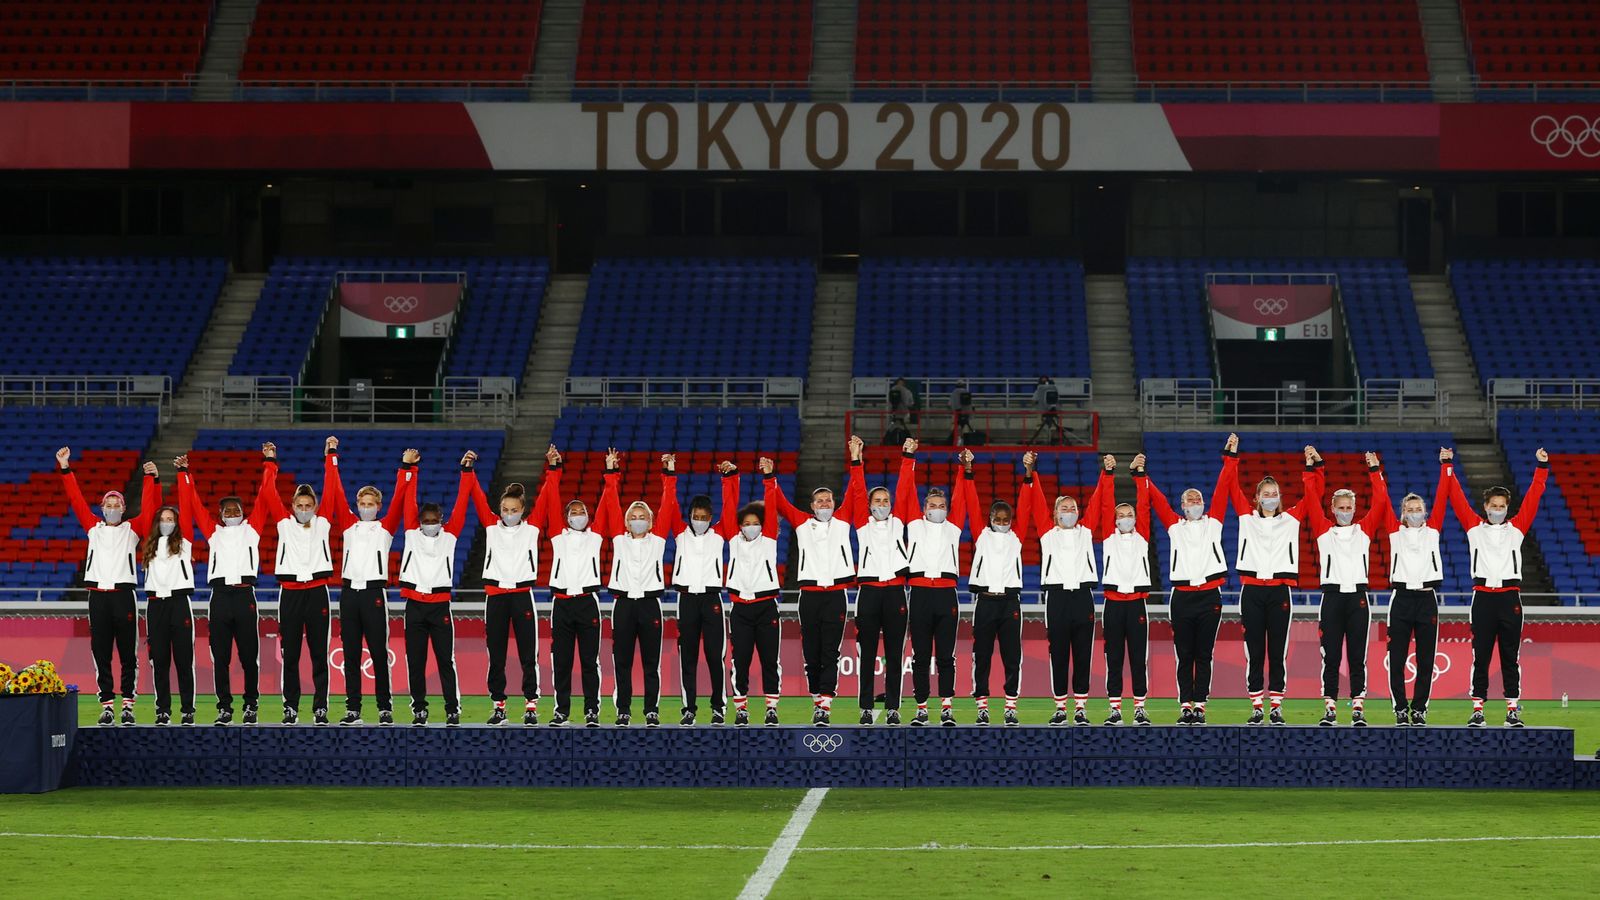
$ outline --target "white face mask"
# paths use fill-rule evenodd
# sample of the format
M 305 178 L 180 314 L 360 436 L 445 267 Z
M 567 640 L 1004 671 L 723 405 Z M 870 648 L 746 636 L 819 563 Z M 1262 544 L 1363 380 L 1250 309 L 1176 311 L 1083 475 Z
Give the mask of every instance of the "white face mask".
M 644 535 L 650 528 L 650 523 L 644 519 L 634 519 L 628 521 L 627 526 L 629 531 L 635 535 Z
M 363 521 L 375 521 L 378 517 L 378 508 L 375 506 L 358 506 L 357 510 L 359 518 Z
M 1507 510 L 1503 509 L 1486 510 L 1486 518 L 1492 524 L 1499 524 L 1503 523 L 1507 516 Z
M 691 519 L 688 524 L 694 535 L 704 535 L 708 530 L 711 523 L 706 520 Z
M 936 524 L 945 523 L 949 511 L 945 508 L 930 508 L 925 511 L 925 517 L 927 521 Z
M 746 541 L 753 541 L 762 536 L 762 525 L 751 524 L 742 526 L 740 530 L 743 537 Z
M 173 522 L 161 522 L 158 524 L 160 535 L 164 537 L 170 536 L 177 530 L 177 523 Z
M 520 524 L 523 516 L 519 513 L 501 513 L 501 521 L 504 526 L 508 528 L 513 528 Z
M 1204 507 L 1201 505 L 1184 505 L 1182 509 L 1186 518 L 1191 521 L 1197 521 L 1204 516 Z
M 1010 523 L 1000 524 L 1002 523 L 992 522 L 991 527 L 995 532 L 1003 534 L 1010 532 L 1012 527 Z
M 1136 522 L 1134 517 L 1121 517 L 1116 520 L 1116 525 L 1118 532 L 1126 534 L 1134 531 Z
M 244 516 L 223 516 L 222 521 L 223 525 L 229 527 L 236 527 L 242 524 L 244 520 Z
M 306 525 L 310 523 L 315 516 L 315 512 L 310 510 L 293 510 L 293 516 L 296 522 L 302 525 Z
M 1353 522 L 1354 516 L 1354 511 L 1334 511 L 1334 518 L 1339 526 L 1348 526 Z
M 890 518 L 892 512 L 892 508 L 887 506 L 874 506 L 870 508 L 870 513 L 875 520 L 880 521 L 885 521 Z
M 1064 528 L 1071 528 L 1075 526 L 1078 520 L 1079 515 L 1075 512 L 1061 512 L 1057 514 L 1057 523 Z
M 814 509 L 814 514 L 817 520 L 823 522 L 829 522 L 832 518 L 835 511 L 831 508 Z
M 1281 502 L 1281 497 L 1263 497 L 1259 500 L 1262 510 L 1270 512 L 1278 510 Z
M 431 537 L 436 537 L 442 532 L 442 524 L 438 523 L 429 523 L 427 524 L 420 524 L 419 529 L 424 536 Z
M 103 520 L 109 525 L 118 525 L 122 521 L 123 513 L 123 509 L 102 509 Z
M 581 531 L 585 529 L 589 523 L 589 516 L 584 514 L 576 514 L 568 517 L 567 522 L 570 529 L 577 531 Z
M 1404 514 L 1405 522 L 1412 527 L 1420 527 L 1426 522 L 1426 514 L 1422 512 L 1409 512 Z

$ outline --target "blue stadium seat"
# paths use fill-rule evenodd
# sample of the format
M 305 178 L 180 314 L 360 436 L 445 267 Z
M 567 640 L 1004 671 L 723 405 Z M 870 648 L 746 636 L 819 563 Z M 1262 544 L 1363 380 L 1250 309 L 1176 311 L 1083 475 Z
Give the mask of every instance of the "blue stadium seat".
M 1580 259 L 1492 259 L 1456 261 L 1450 265 L 1450 279 L 1480 378 L 1487 380 L 1495 378 L 1600 378 L 1600 355 L 1593 352 L 1600 329 L 1594 313 L 1600 295 L 1600 261 Z

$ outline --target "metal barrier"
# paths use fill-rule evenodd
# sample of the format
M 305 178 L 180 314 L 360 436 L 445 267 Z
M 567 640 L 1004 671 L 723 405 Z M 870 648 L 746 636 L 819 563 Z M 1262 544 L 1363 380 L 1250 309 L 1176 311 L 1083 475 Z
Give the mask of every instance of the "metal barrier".
M 1370 379 L 1360 388 L 1310 388 L 1299 390 L 1260 388 L 1218 388 L 1212 379 L 1143 379 L 1140 383 L 1140 419 L 1143 427 L 1267 425 L 1276 426 L 1381 426 L 1395 430 L 1432 429 L 1448 424 L 1448 396 L 1433 379 Z
M 228 377 L 222 387 L 207 387 L 204 391 L 205 421 L 232 424 L 280 423 L 319 424 L 439 424 L 462 423 L 508 425 L 516 415 L 516 379 L 506 378 L 448 378 L 440 385 L 424 386 L 297 385 L 286 375 L 255 377 Z
M 804 380 L 791 377 L 768 378 L 570 377 L 563 382 L 561 405 L 668 407 L 791 406 L 803 411 Z
M 1037 378 L 1009 378 L 922 377 L 913 379 L 919 386 L 923 407 L 916 411 L 931 414 L 955 410 L 957 390 L 965 390 L 970 396 L 972 407 L 978 409 L 1035 408 L 1034 395 L 1039 386 Z M 886 377 L 859 377 L 851 379 L 852 407 L 860 409 L 889 408 L 889 395 L 894 379 Z M 1058 395 L 1058 408 L 1084 409 L 1093 401 L 1092 380 L 1085 378 L 1053 378 Z
M 0 375 L 0 406 L 156 406 L 160 423 L 170 422 L 172 411 L 172 382 L 169 376 L 141 375 Z
M 1586 379 L 1541 379 L 1493 378 L 1487 381 L 1488 418 L 1492 427 L 1498 428 L 1498 413 L 1503 409 L 1600 409 L 1600 380 Z
M 974 410 L 969 412 L 929 411 L 849 410 L 845 418 L 845 435 L 858 434 L 870 445 L 899 446 L 906 437 L 916 438 L 926 449 L 969 447 L 987 452 L 1023 452 L 1027 450 L 1090 451 L 1098 449 L 1099 413 L 1077 410 L 1059 410 L 1051 412 L 1016 410 Z

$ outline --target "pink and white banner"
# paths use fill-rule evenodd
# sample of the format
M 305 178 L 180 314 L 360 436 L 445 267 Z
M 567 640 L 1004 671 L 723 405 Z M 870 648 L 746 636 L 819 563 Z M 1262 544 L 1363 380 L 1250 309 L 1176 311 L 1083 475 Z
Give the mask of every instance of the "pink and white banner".
M 1525 625 L 1520 657 L 1524 699 L 1600 699 L 1600 623 L 1540 622 Z M 15 667 L 43 657 L 55 661 L 64 679 L 92 694 L 95 681 L 86 619 L 73 617 L 0 618 L 0 659 Z M 1472 664 L 1470 636 L 1466 622 L 1444 622 L 1435 664 L 1433 696 L 1442 700 L 1468 697 Z M 1298 617 L 1291 627 L 1287 664 L 1290 697 L 1320 697 L 1321 660 L 1316 620 Z M 455 656 L 463 694 L 486 694 L 487 655 L 481 619 L 457 618 Z M 1245 658 L 1240 624 L 1225 621 L 1218 632 L 1212 691 L 1216 697 L 1245 697 Z M 1026 696 L 1050 696 L 1049 663 L 1043 622 L 1025 622 L 1022 694 Z M 1169 625 L 1157 621 L 1150 626 L 1149 680 L 1152 697 L 1175 697 L 1175 658 Z M 793 697 L 807 695 L 798 623 L 786 619 L 782 624 L 781 660 L 784 693 Z M 1388 698 L 1387 627 L 1375 618 L 1368 637 L 1368 696 Z M 275 620 L 262 619 L 261 691 L 269 699 L 280 691 L 281 649 Z M 676 709 L 680 680 L 674 621 L 667 619 L 660 670 L 664 709 Z M 401 621 L 392 619 L 387 661 L 396 695 L 409 691 Z M 839 697 L 848 698 L 857 694 L 860 666 L 855 655 L 854 624 L 848 626 L 841 649 Z M 972 695 L 970 625 L 963 622 L 957 644 L 957 695 Z M 197 690 L 203 695 L 213 690 L 204 619 L 196 621 Z M 335 708 L 343 694 L 343 659 L 336 622 L 329 656 Z M 548 619 L 541 622 L 541 694 L 551 697 Z M 1092 696 L 1104 697 L 1103 645 L 1097 636 L 1092 667 Z M 608 625 L 604 630 L 601 657 L 604 694 L 610 695 L 613 683 Z M 139 692 L 151 692 L 151 672 L 141 624 Z M 1490 696 L 1502 694 L 1498 657 L 1491 666 Z M 1004 676 L 996 655 L 990 688 L 998 696 Z M 360 663 L 370 696 L 373 659 L 365 652 Z M 1406 660 L 1406 682 L 1411 685 L 1417 676 L 1414 652 Z M 519 684 L 519 666 L 513 641 L 510 684 Z M 429 663 L 429 693 L 439 693 L 435 667 Z M 311 690 L 309 662 L 302 660 L 303 688 Z M 879 675 L 878 690 L 882 691 L 882 660 L 867 660 Z M 709 675 L 701 665 L 701 696 L 709 686 Z M 910 691 L 908 641 L 904 686 Z M 636 662 L 635 690 L 643 683 Z M 759 691 L 759 665 L 751 668 Z M 1348 678 L 1341 678 L 1341 694 L 1348 691 Z
M 341 320 L 340 331 L 342 338 L 389 337 L 391 326 L 408 326 L 413 329 L 408 336 L 415 338 L 444 338 L 449 336 L 460 297 L 460 286 L 455 283 L 345 282 L 340 285 Z
M 1256 340 L 1258 327 L 1281 327 L 1283 340 L 1331 340 L 1333 288 L 1328 284 L 1312 285 L 1267 284 L 1238 285 L 1216 284 L 1208 288 L 1214 331 L 1217 340 Z

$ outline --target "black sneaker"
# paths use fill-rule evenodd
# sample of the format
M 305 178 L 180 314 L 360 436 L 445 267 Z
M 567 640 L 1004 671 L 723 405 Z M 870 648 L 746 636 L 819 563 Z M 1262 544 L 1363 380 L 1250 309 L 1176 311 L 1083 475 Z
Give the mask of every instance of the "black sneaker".
M 650 728 L 655 728 L 660 726 L 660 718 L 657 712 L 652 711 L 645 714 L 645 727 Z
M 1048 723 L 1051 726 L 1065 726 L 1069 720 L 1068 712 L 1062 708 L 1057 708 Z
M 1282 712 L 1281 707 L 1273 707 L 1270 712 L 1268 720 L 1270 726 L 1282 726 L 1286 725 L 1286 721 Z
M 828 709 L 819 705 L 815 707 L 812 722 L 813 726 L 820 727 L 828 727 L 830 724 L 830 714 Z
M 460 723 L 460 716 L 459 712 L 447 712 L 446 721 L 446 727 L 459 727 Z
M 919 707 L 910 724 L 914 727 L 922 727 L 929 725 L 929 715 L 925 707 Z
M 256 725 L 258 721 L 258 707 L 252 703 L 243 707 L 243 713 L 242 724 L 248 726 Z
M 1410 718 L 1410 714 L 1408 709 L 1398 709 L 1395 711 L 1396 723 L 1396 727 L 1409 727 L 1411 723 Z
M 1265 722 L 1265 710 L 1260 706 L 1254 706 L 1251 714 L 1246 723 L 1249 726 L 1262 726 Z
M 534 709 L 525 709 L 523 719 L 523 726 L 537 726 L 539 723 L 537 711 Z
M 1508 709 L 1505 719 L 1505 726 L 1512 728 L 1520 728 L 1524 727 L 1524 723 L 1520 716 L 1520 707 Z M 124 724 L 131 724 L 131 712 L 125 711 Z
M 286 706 L 283 711 L 282 725 L 287 726 L 293 726 L 297 724 L 298 720 L 298 712 L 294 708 Z
M 735 727 L 747 727 L 750 722 L 748 708 L 736 708 L 735 723 Z
M 1197 707 L 1194 711 L 1192 726 L 1205 726 L 1207 723 L 1205 709 Z
M 1074 712 L 1073 719 L 1074 726 L 1087 726 L 1091 724 L 1086 712 L 1086 709 L 1082 707 L 1077 707 Z
M 616 716 L 614 723 L 615 727 L 628 727 L 631 723 L 631 714 L 627 713 L 621 713 Z
M 1411 718 L 1410 725 L 1413 727 L 1426 727 L 1426 711 L 1413 708 L 1411 712 Z
M 768 707 L 766 710 L 763 724 L 766 728 L 780 725 L 777 709 L 774 707 Z
M 504 707 L 500 705 L 496 705 L 485 724 L 489 726 L 500 726 L 505 724 L 508 720 Z
M 726 721 L 725 710 L 721 708 L 713 709 L 711 723 L 712 726 L 724 726 Z
M 585 713 L 585 728 L 596 728 L 600 727 L 598 711 L 589 711 Z
M 684 711 L 679 722 L 680 727 L 693 727 L 696 723 L 696 713 L 693 711 Z
M 428 711 L 426 707 L 413 709 L 413 720 L 411 724 L 419 727 L 426 726 L 428 719 Z
M 325 726 L 329 725 L 329 714 L 327 709 L 315 709 L 313 715 L 314 726 Z
M 568 724 L 569 720 L 569 716 L 564 712 L 556 711 L 548 724 L 552 727 L 562 727 Z
M 113 706 L 109 705 L 103 705 L 101 714 L 98 719 L 98 725 L 103 726 L 113 726 L 116 722 L 116 714 Z
M 1176 724 L 1180 726 L 1193 726 L 1195 715 L 1192 707 L 1183 707 L 1179 720 Z
M 1135 726 L 1150 726 L 1152 723 L 1147 712 L 1143 706 L 1136 706 L 1134 713 L 1134 717 L 1133 721 Z
M 233 720 L 233 714 L 231 708 L 223 708 L 218 710 L 214 725 L 219 726 L 226 726 L 231 724 Z
M 940 722 L 941 726 L 952 727 L 957 724 L 951 707 L 947 706 L 942 708 Z
M 1467 727 L 1477 728 L 1485 726 L 1486 720 L 1482 709 L 1475 709 L 1468 721 Z
M 1330 727 L 1337 725 L 1337 717 L 1336 708 L 1325 708 L 1325 713 L 1319 722 L 1319 726 Z
M 901 716 L 898 709 L 890 709 L 885 716 L 885 724 L 891 726 L 897 726 L 901 724 Z
M 1123 724 L 1123 718 L 1120 709 L 1112 709 L 1102 724 L 1109 726 L 1118 726 Z
M 862 710 L 861 715 L 858 720 L 858 724 L 864 726 L 870 726 L 874 724 L 873 710 Z
M 379 726 L 391 726 L 395 724 L 394 716 L 391 710 L 385 709 L 379 711 Z M 356 724 L 360 723 L 359 713 L 356 720 Z
M 1004 712 L 1004 725 L 1008 727 L 1015 727 L 1020 724 L 1017 712 L 1014 707 L 1008 707 Z
M 1358 707 L 1351 710 L 1351 723 L 1353 727 L 1366 727 L 1368 723 L 1364 715 L 1364 710 Z
M 352 726 L 364 724 L 362 716 L 359 710 L 348 710 L 338 724 L 344 726 Z
M 974 724 L 977 726 L 988 726 L 990 723 L 990 716 L 988 708 L 980 708 L 977 712 Z
M 180 721 L 180 726 L 193 726 L 195 723 L 195 714 L 191 712 L 187 712 L 182 714 Z
M 154 725 L 159 726 L 169 726 L 171 722 L 171 713 L 166 711 L 156 712 Z

